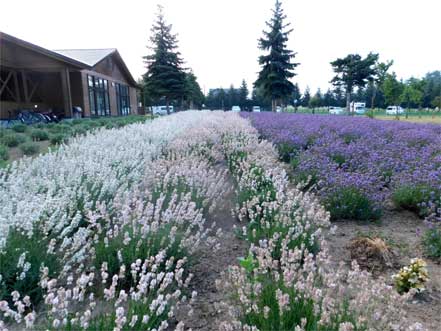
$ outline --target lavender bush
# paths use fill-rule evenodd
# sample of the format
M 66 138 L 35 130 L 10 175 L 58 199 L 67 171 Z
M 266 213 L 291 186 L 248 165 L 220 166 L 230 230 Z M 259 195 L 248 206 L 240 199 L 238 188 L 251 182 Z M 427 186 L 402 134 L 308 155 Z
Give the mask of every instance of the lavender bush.
M 244 114 L 258 130 L 261 137 L 270 140 L 278 146 L 281 158 L 285 161 L 290 162 L 293 168 L 293 175 L 299 181 L 308 179 L 334 218 L 351 218 L 360 219 L 379 218 L 385 202 L 392 200 L 399 206 L 417 212 L 423 217 L 428 216 L 431 210 L 428 206 L 433 206 L 441 190 L 441 125 L 381 121 L 365 118 L 263 113 L 261 114 Z

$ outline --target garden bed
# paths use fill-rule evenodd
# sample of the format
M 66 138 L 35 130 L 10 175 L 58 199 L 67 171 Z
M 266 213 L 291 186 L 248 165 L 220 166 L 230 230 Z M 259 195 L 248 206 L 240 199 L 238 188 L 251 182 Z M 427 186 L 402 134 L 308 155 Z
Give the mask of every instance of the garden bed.
M 260 139 L 256 130 L 237 114 L 218 112 L 185 112 L 141 124 L 133 124 L 117 130 L 99 130 L 89 135 L 72 138 L 69 144 L 33 159 L 26 158 L 0 171 L 0 271 L 0 326 L 55 330 L 183 330 L 190 327 L 194 330 L 293 330 L 297 327 L 307 331 L 374 330 L 426 330 L 420 322 L 437 323 L 435 314 L 406 316 L 414 293 L 392 287 L 390 283 L 359 269 L 356 264 L 336 266 L 334 257 L 342 243 L 334 249 L 328 214 L 314 194 L 302 190 L 289 181 L 277 151 L 271 143 Z M 434 273 L 431 264 L 428 273 Z

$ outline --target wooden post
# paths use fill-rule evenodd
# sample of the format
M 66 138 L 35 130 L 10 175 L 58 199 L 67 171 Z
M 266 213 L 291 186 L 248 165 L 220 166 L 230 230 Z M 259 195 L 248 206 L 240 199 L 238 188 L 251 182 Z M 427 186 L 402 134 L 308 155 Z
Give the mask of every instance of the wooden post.
M 3 90 L 7 88 L 7 85 L 9 81 L 12 76 L 12 71 L 10 71 L 7 76 L 5 80 L 6 81 L 2 81 L 0 78 L 0 84 L 1 82 L 0 89 L 0 95 L 2 94 Z
M 71 116 L 73 119 L 72 101 L 71 94 L 70 81 L 69 72 L 68 68 L 63 68 L 60 72 L 61 81 L 62 85 L 63 101 L 65 113 L 66 116 Z
M 27 79 L 26 74 L 24 70 L 21 70 L 21 75 L 23 83 L 24 96 L 24 100 L 27 104 L 29 102 L 28 99 L 28 92 Z
M 21 102 L 21 95 L 20 95 L 18 79 L 17 73 L 18 72 L 14 71 L 14 72 L 13 76 L 14 75 L 13 79 L 14 77 L 15 92 L 16 98 L 16 102 Z

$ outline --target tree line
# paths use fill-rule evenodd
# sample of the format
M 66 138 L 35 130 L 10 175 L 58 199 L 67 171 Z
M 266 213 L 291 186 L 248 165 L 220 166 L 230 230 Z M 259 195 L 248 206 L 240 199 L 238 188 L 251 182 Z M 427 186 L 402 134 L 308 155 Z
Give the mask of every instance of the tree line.
M 228 109 L 238 104 L 244 111 L 255 105 L 276 110 L 277 106 L 291 105 L 295 107 L 300 106 L 313 108 L 334 106 L 349 107 L 352 100 L 365 103 L 369 108 L 384 108 L 390 105 L 399 105 L 409 108 L 441 108 L 441 71 L 428 72 L 422 79 L 412 77 L 404 81 L 397 78 L 395 72 L 390 72 L 393 61 L 381 62 L 378 53 L 370 53 L 364 57 L 357 54 L 349 54 L 330 63 L 335 74 L 331 81 L 332 87 L 325 92 L 318 89 L 313 95 L 308 87 L 301 93 L 299 86 L 291 81 L 296 74 L 295 70 L 299 63 L 295 62 L 296 52 L 287 48 L 289 34 L 294 30 L 285 22 L 286 16 L 283 11 L 281 1 L 276 0 L 271 19 L 266 22 L 268 29 L 263 31 L 263 35 L 258 41 L 258 46 L 262 53 L 257 59 L 261 68 L 256 81 L 254 82 L 250 99 L 248 87 L 244 79 L 239 89 L 231 85 L 229 89 L 218 88 L 210 89 L 206 97 L 202 92 L 196 77 L 190 68 L 185 68 L 181 54 L 178 50 L 177 36 L 171 32 L 172 26 L 166 23 L 161 5 L 159 9 L 157 19 L 152 28 L 150 54 L 144 57 L 147 71 L 140 82 L 143 103 L 151 105 L 161 103 L 177 105 L 183 108 L 200 108 L 204 105 L 212 109 Z

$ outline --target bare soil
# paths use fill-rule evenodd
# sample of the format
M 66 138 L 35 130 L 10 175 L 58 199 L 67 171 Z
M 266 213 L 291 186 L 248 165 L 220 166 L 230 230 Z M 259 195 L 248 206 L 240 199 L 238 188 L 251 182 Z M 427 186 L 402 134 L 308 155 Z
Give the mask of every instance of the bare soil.
M 335 235 L 327 236 L 333 261 L 337 264 L 342 260 L 349 266 L 354 255 L 351 245 L 354 239 L 361 237 L 381 238 L 391 251 L 391 263 L 379 265 L 378 259 L 364 259 L 361 264 L 372 263 L 364 266 L 376 277 L 384 277 L 389 284 L 393 284 L 392 277 L 401 267 L 409 264 L 411 259 L 417 257 L 422 258 L 426 261 L 430 279 L 427 284 L 425 291 L 418 295 L 407 305 L 406 310 L 409 318 L 416 322 L 420 322 L 431 331 L 441 331 L 441 264 L 424 256 L 424 253 L 419 232 L 424 230 L 423 221 L 411 212 L 399 210 L 389 207 L 379 221 L 371 222 L 364 222 L 348 220 L 342 220 L 334 223 L 338 228 Z
M 234 226 L 240 226 L 240 224 L 232 215 L 231 211 L 234 206 L 234 201 L 235 195 L 232 193 L 217 202 L 218 208 L 207 218 L 208 226 L 215 222 L 217 227 L 222 229 L 223 233 L 220 239 L 220 248 L 215 251 L 209 248 L 205 248 L 201 250 L 196 258 L 196 262 L 189 271 L 195 275 L 190 285 L 190 291 L 194 290 L 198 292 L 197 298 L 191 306 L 184 307 L 180 307 L 177 312 L 177 319 L 184 322 L 186 329 L 190 328 L 194 331 L 205 331 L 218 330 L 220 323 L 228 318 L 227 310 L 224 304 L 229 294 L 224 292 L 216 286 L 216 280 L 223 282 L 226 281 L 224 272 L 225 273 L 230 265 L 237 264 L 238 257 L 246 256 L 247 252 L 247 246 L 245 241 L 239 239 L 235 234 L 233 230 Z M 192 307 L 192 314 L 188 314 Z

